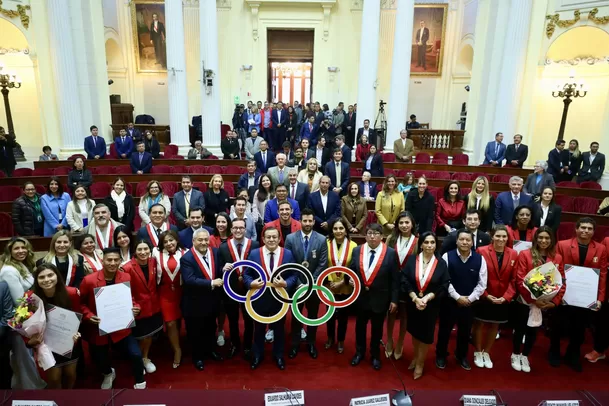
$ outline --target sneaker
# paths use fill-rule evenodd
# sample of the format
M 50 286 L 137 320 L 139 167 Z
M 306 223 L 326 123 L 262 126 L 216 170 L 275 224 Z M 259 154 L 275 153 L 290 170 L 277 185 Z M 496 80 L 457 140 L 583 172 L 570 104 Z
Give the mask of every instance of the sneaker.
M 217 340 L 217 344 L 220 348 L 221 347 L 225 345 L 225 341 L 224 332 L 222 329 L 218 334 Z
M 520 359 L 522 357 L 518 354 L 512 354 L 511 357 L 511 365 L 513 369 L 519 372 L 522 371 L 522 367 Z
M 482 354 L 484 367 L 489 369 L 493 368 L 493 363 L 490 358 L 490 356 L 488 353 L 484 352 Z
M 266 332 L 265 337 L 266 342 L 273 342 L 274 340 L 274 333 L 271 329 Z
M 156 370 L 156 366 L 152 363 L 150 359 L 143 359 L 144 368 L 146 373 L 150 374 L 155 372 Z
M 483 352 L 474 352 L 474 364 L 479 368 L 483 368 L 484 366 L 483 356 Z
M 520 358 L 521 366 L 521 370 L 524 372 L 528 373 L 531 371 L 529 361 L 527 356 L 521 355 Z
M 606 355 L 603 353 L 599 353 L 593 350 L 593 351 L 585 355 L 585 357 L 588 361 L 592 363 L 596 363 L 597 361 L 602 360 L 606 358 Z
M 101 389 L 112 389 L 113 383 L 114 379 L 115 381 L 116 376 L 114 368 L 111 368 L 112 372 L 110 374 L 104 375 L 103 381 L 101 385 Z
M 134 389 L 146 389 L 146 383 L 145 381 L 141 383 L 137 383 L 134 385 Z
M 498 340 L 500 337 L 500 332 L 498 331 L 496 336 L 496 340 Z
M 301 328 L 301 341 L 305 341 L 307 337 L 307 334 L 304 328 Z

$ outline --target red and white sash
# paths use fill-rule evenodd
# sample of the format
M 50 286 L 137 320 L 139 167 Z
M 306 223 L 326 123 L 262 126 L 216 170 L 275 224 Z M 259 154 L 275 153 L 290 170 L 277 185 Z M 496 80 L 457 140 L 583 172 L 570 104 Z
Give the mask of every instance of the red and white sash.
M 90 266 L 92 272 L 101 271 L 103 270 L 103 266 L 101 261 L 97 256 L 96 252 L 94 250 L 93 257 L 90 257 L 84 253 L 82 254 L 84 258 Z
M 423 293 L 427 288 L 429 284 L 436 269 L 438 261 L 434 255 L 431 260 L 425 269 L 423 265 L 423 253 L 421 253 L 417 256 L 416 263 L 416 271 L 415 273 L 417 286 L 419 293 Z
M 113 246 L 113 237 L 115 226 L 110 219 L 109 224 L 107 229 L 108 231 L 106 239 L 105 240 L 103 234 L 96 224 L 96 237 L 98 248 L 103 249 L 108 248 Z
M 411 235 L 407 243 L 408 244 L 400 244 L 401 241 L 404 240 L 401 236 L 398 239 L 396 244 L 395 249 L 398 255 L 398 261 L 401 269 L 404 266 L 409 255 L 411 255 L 414 248 L 414 243 L 416 239 L 415 235 Z
M 178 249 L 172 256 L 165 250 L 161 253 L 157 248 L 153 252 L 153 256 L 155 257 L 157 265 L 157 270 L 156 274 L 157 284 L 160 284 L 162 276 L 164 272 L 168 275 L 171 281 L 173 282 L 180 271 L 180 260 L 186 251 Z M 172 271 L 168 265 L 168 260 L 173 256 L 177 264 L 176 268 Z M 180 277 L 180 285 L 182 284 L 181 275 Z
M 373 261 L 370 265 L 364 260 L 366 248 L 365 246 L 362 246 L 360 253 L 360 272 L 364 281 L 364 283 L 368 288 L 372 284 L 382 265 L 385 256 L 387 251 L 387 246 L 382 242 L 375 250 L 377 253 L 380 248 L 381 251 L 375 257 Z M 371 272 L 367 272 L 371 268 L 372 268 Z
M 210 280 L 215 280 L 215 265 L 213 252 L 209 248 L 206 255 L 209 257 L 209 267 L 205 261 L 201 259 L 201 255 L 197 252 L 194 246 L 191 251 L 199 267 L 205 276 Z
M 71 255 L 67 255 L 68 263 L 68 271 L 66 277 L 65 284 L 66 286 L 70 286 L 70 282 L 75 278 L 76 269 L 76 265 Z M 56 266 L 58 266 L 56 257 L 53 257 L 51 262 Z
M 234 238 L 231 238 L 227 241 L 230 254 L 234 262 L 240 261 L 248 258 L 251 247 L 251 239 L 243 238 L 244 242 L 242 249 L 241 255 L 239 255 L 237 248 L 237 244 Z M 241 276 L 243 272 L 243 268 L 241 267 L 236 270 L 238 276 Z
M 155 227 L 150 223 L 145 227 L 153 247 L 157 247 L 159 242 L 159 239 L 156 233 Z M 163 232 L 169 230 L 170 228 L 167 222 L 164 222 L 160 228 L 162 233 Z
M 267 266 L 265 258 L 265 250 L 261 248 L 260 253 L 260 257 L 261 265 L 265 272 L 267 277 L 267 279 L 270 283 L 271 272 L 269 272 L 269 268 Z M 276 247 L 278 248 L 274 251 L 274 254 L 279 256 L 278 257 L 277 266 L 274 267 L 273 270 L 277 269 L 277 267 L 281 265 L 283 261 L 284 251 L 284 249 L 280 247 Z
M 342 245 L 340 251 L 335 239 L 332 239 L 330 246 L 330 264 L 333 266 L 346 266 L 347 256 L 349 249 L 350 245 L 350 241 L 347 239 L 345 239 Z

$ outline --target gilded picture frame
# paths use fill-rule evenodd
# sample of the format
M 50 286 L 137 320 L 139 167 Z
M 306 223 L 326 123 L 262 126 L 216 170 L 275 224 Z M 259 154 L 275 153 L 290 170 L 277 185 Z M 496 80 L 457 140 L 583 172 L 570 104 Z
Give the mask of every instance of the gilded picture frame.
M 412 45 L 411 66 L 411 76 L 423 76 L 440 77 L 442 73 L 443 59 L 445 44 L 448 4 L 433 3 L 431 4 L 415 4 L 413 31 L 412 35 L 413 39 Z
M 163 0 L 132 0 L 130 3 L 132 28 L 134 45 L 134 55 L 136 60 L 138 73 L 162 73 L 167 71 L 166 44 L 166 39 L 165 6 Z

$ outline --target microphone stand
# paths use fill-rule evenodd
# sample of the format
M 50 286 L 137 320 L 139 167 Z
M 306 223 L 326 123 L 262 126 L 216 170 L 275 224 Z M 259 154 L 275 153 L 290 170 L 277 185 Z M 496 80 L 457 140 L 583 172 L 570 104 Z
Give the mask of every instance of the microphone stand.
M 395 406 L 412 406 L 411 395 L 407 393 L 406 389 L 405 384 L 394 362 L 393 361 L 392 357 L 389 357 L 389 361 L 394 369 L 397 376 L 402 385 L 403 389 L 404 390 L 398 391 L 397 390 L 395 394 L 392 398 L 392 404 Z M 384 349 L 386 350 L 386 346 L 382 339 L 380 342 Z

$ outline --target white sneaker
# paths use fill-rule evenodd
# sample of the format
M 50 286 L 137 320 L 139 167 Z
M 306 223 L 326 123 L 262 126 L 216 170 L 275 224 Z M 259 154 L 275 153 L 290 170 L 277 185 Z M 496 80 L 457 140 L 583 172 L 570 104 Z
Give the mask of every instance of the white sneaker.
M 531 371 L 529 361 L 527 356 L 522 355 L 520 356 L 521 366 L 521 370 L 524 372 L 528 373 Z
M 482 354 L 483 359 L 484 367 L 489 369 L 493 368 L 493 364 L 488 353 L 484 352 Z
M 274 340 L 274 334 L 273 330 L 268 330 L 265 335 L 265 340 L 268 342 L 273 342 Z
M 307 334 L 304 328 L 301 328 L 301 340 L 306 340 L 307 336 Z
M 220 348 L 221 347 L 225 345 L 224 331 L 222 329 L 218 334 L 217 340 L 217 344 Z
M 137 383 L 134 385 L 134 389 L 146 389 L 146 383 L 145 381 L 141 383 Z
M 482 368 L 484 367 L 483 356 L 483 352 L 474 352 L 474 363 L 478 368 Z
M 496 340 L 498 340 L 500 337 L 500 331 L 498 331 L 496 336 Z
M 144 368 L 146 373 L 150 374 L 155 372 L 156 370 L 156 366 L 152 363 L 150 359 L 143 359 Z
M 104 375 L 103 381 L 101 385 L 101 389 L 112 389 L 113 383 L 114 379 L 115 381 L 116 376 L 114 368 L 111 368 L 112 372 L 110 374 Z
M 512 354 L 511 357 L 511 365 L 513 369 L 519 372 L 522 371 L 521 361 L 520 363 L 521 356 L 518 354 Z

